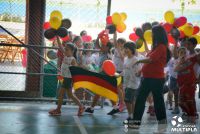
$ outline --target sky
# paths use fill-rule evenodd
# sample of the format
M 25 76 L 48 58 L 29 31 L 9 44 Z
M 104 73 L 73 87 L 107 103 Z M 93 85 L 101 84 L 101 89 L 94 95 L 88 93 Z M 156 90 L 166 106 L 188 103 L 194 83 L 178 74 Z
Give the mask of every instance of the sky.
M 164 10 L 175 9 L 180 9 L 180 0 L 175 0 L 175 2 L 174 2 L 171 0 L 112 0 L 112 7 L 113 11 L 116 10 L 126 9 L 128 8 L 136 10 L 138 10 L 143 9 L 141 10 L 148 9 L 146 10 L 155 9 L 160 9 Z M 196 5 L 187 5 L 189 4 L 184 5 L 187 6 L 185 7 L 191 10 L 192 9 L 199 9 L 200 11 L 200 0 L 196 0 Z M 184 0 L 187 1 L 189 0 Z

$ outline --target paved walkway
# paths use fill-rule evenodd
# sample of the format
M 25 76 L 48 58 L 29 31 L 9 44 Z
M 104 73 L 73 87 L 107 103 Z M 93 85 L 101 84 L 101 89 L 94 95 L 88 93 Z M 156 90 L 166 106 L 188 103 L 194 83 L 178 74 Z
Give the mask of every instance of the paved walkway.
M 57 116 L 53 117 L 48 115 L 48 109 L 55 108 L 55 104 L 51 103 L 23 102 L 16 102 L 10 103 L 4 102 L 0 102 L 0 134 L 126 134 L 124 133 L 132 134 L 150 134 L 155 133 L 157 127 L 156 122 L 156 117 L 151 117 L 145 113 L 143 119 L 143 124 L 139 130 L 135 130 L 127 129 L 122 123 L 123 120 L 126 119 L 127 115 L 126 111 L 122 113 L 111 116 L 105 114 L 110 111 L 112 107 L 104 107 L 102 110 L 100 107 L 96 107 L 94 114 L 92 115 L 86 113 L 80 117 L 76 116 L 77 110 L 77 106 L 64 105 L 62 111 L 62 116 Z M 174 115 L 171 114 L 169 110 L 167 110 L 168 120 L 168 128 L 166 134 L 172 134 L 171 130 L 172 126 L 171 124 L 171 120 Z M 195 127 L 199 130 L 195 134 L 200 134 L 200 122 L 199 120 Z M 198 98 L 198 111 L 200 111 L 200 101 Z

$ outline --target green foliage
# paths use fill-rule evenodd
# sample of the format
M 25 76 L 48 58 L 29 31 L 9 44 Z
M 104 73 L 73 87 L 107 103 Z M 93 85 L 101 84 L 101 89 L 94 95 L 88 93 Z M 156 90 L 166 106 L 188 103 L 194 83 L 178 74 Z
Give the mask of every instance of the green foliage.
M 0 15 L 0 21 L 4 21 L 13 22 L 18 22 L 22 23 L 23 21 L 21 17 L 19 16 L 13 15 L 9 13 L 6 12 Z
M 196 0 L 179 0 L 180 2 L 181 9 L 182 11 L 182 15 L 185 9 L 185 6 L 186 4 L 191 5 L 195 5 L 196 4 Z M 178 0 L 172 0 L 174 2 Z

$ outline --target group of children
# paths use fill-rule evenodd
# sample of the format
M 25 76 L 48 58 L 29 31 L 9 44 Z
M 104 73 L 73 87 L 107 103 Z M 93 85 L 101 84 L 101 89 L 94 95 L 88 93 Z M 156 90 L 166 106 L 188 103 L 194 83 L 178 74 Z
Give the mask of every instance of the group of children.
M 103 71 L 101 67 L 104 61 L 109 59 L 113 61 L 116 67 L 116 71 L 119 75 L 123 76 L 123 83 L 118 86 L 118 90 L 119 100 L 117 104 L 111 101 L 113 108 L 107 115 L 112 115 L 116 113 L 121 112 L 125 109 L 125 105 L 128 112 L 128 117 L 125 123 L 133 118 L 134 107 L 137 94 L 137 90 L 140 84 L 141 72 L 142 64 L 135 64 L 138 60 L 142 59 L 149 50 L 145 40 L 144 41 L 146 52 L 142 53 L 137 52 L 136 45 L 134 42 L 127 41 L 123 38 L 117 38 L 117 34 L 116 31 L 113 35 L 113 39 L 109 40 L 106 45 L 102 45 L 99 39 L 99 35 L 95 41 L 87 42 L 83 42 L 81 36 L 87 35 L 87 31 L 82 31 L 80 36 L 71 37 L 70 41 L 66 42 L 61 42 L 59 38 L 56 39 L 54 44 L 59 45 L 58 56 L 58 66 L 61 74 L 64 78 L 59 94 L 57 108 L 49 111 L 49 115 L 60 115 L 63 97 L 66 92 L 69 97 L 80 107 L 77 114 L 79 116 L 83 114 L 83 112 L 93 113 L 96 105 L 100 97 L 99 95 L 95 95 L 92 102 L 91 106 L 86 108 L 81 103 L 79 99 L 72 93 L 73 87 L 72 77 L 69 68 L 71 66 L 77 66 L 82 67 L 91 71 L 102 73 Z M 200 62 L 200 55 L 194 50 L 197 44 L 197 40 L 191 37 L 184 40 L 176 40 L 176 44 L 174 44 L 171 50 L 172 56 L 166 67 L 166 75 L 168 83 L 169 90 L 168 95 L 168 99 L 170 106 L 169 110 L 173 110 L 171 114 L 179 114 L 180 112 L 179 107 L 181 107 L 184 118 L 189 116 L 193 122 L 198 118 L 195 99 L 196 84 L 199 83 L 200 77 L 199 78 L 200 70 L 199 66 Z M 148 111 L 153 115 L 153 109 L 152 98 L 149 94 L 150 106 Z M 77 51 L 77 47 L 79 49 L 99 49 L 99 51 L 91 52 L 93 51 Z M 172 104 L 173 96 L 175 102 L 174 109 L 172 108 Z

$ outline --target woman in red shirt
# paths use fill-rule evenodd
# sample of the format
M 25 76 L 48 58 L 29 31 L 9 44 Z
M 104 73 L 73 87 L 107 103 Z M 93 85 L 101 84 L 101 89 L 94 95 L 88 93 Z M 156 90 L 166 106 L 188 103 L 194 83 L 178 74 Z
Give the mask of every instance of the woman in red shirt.
M 145 103 L 148 96 L 150 92 L 152 92 L 154 100 L 154 104 L 156 116 L 159 124 L 162 123 L 167 123 L 166 118 L 166 113 L 164 100 L 163 95 L 163 88 L 165 80 L 164 69 L 166 65 L 170 58 L 170 52 L 168 48 L 168 42 L 167 35 L 163 27 L 159 25 L 157 25 L 152 28 L 152 33 L 153 43 L 152 50 L 147 54 L 146 59 L 140 60 L 135 64 L 143 63 L 145 63 L 144 64 L 141 71 L 143 77 L 141 81 L 140 86 L 138 90 L 138 95 L 136 100 L 135 109 L 133 116 L 133 120 L 129 127 L 135 129 L 139 128 L 145 108 Z

